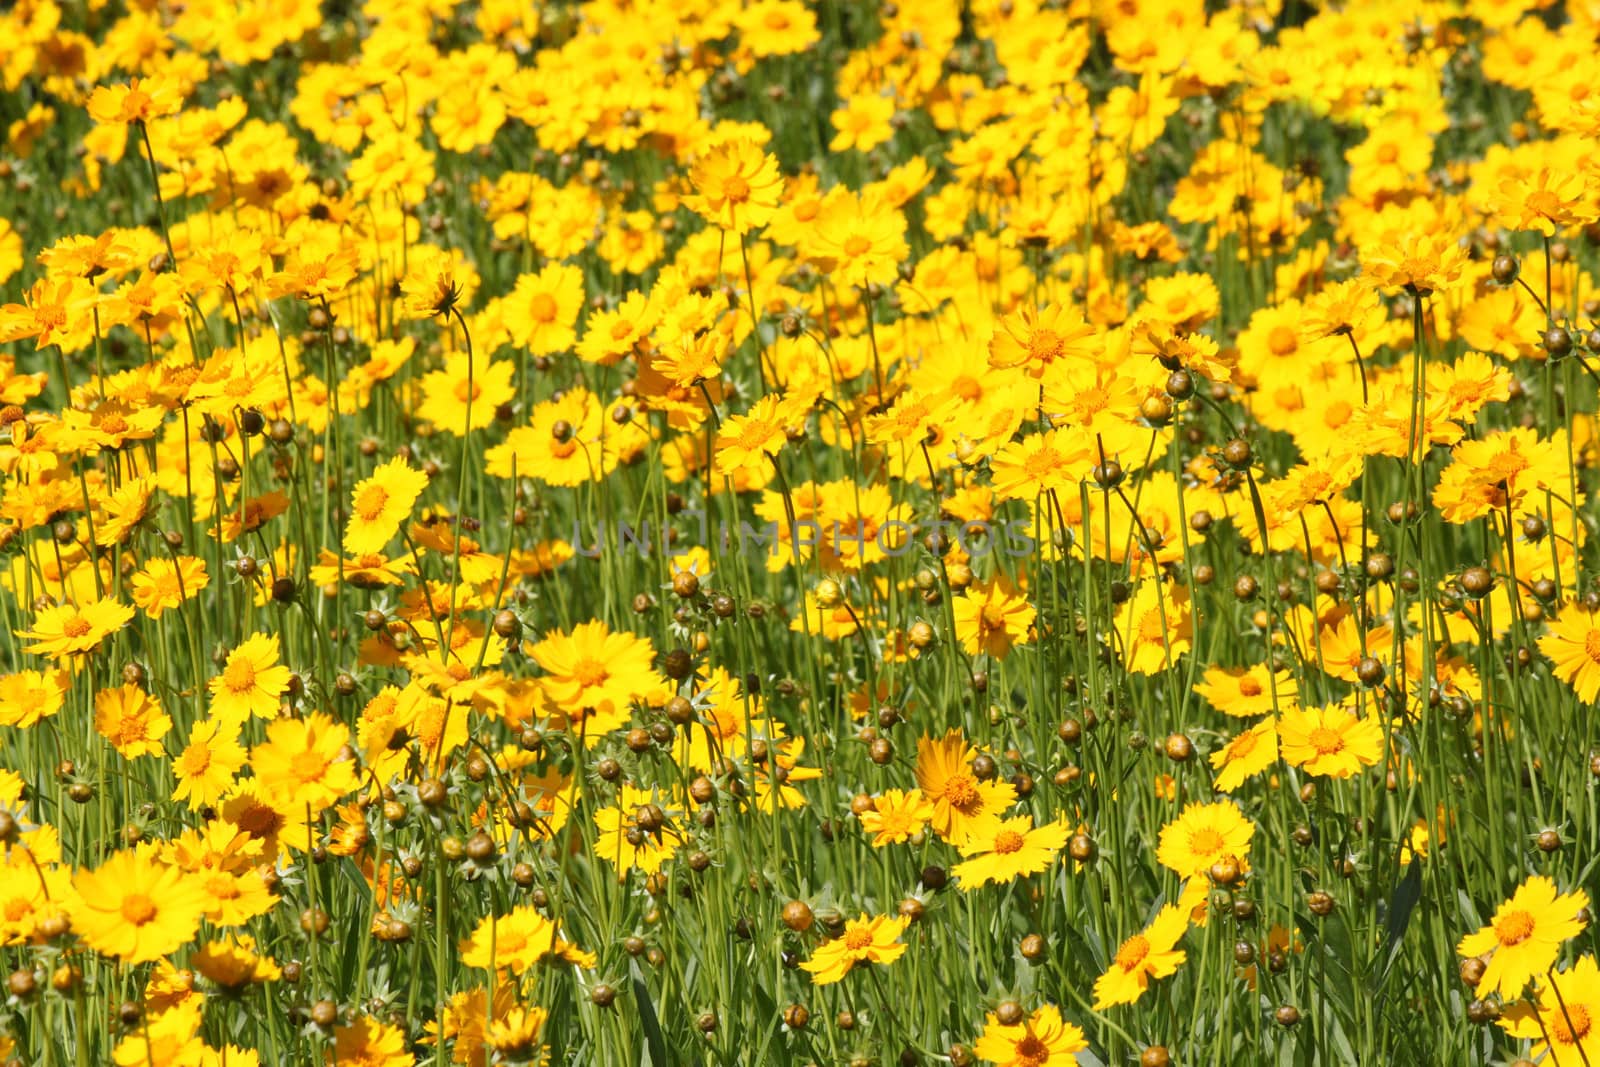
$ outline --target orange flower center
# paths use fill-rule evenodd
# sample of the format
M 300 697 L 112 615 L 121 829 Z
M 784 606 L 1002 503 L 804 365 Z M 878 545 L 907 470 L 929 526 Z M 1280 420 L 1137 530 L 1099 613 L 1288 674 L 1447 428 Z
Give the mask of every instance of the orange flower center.
M 135 893 L 124 898 L 120 908 L 121 917 L 127 922 L 135 926 L 142 926 L 152 921 L 156 917 L 158 910 L 151 898 L 143 894 Z
M 772 428 L 766 423 L 758 419 L 752 419 L 742 430 L 738 439 L 739 447 L 747 451 L 764 451 L 767 440 L 772 434 Z
M 860 951 L 870 946 L 873 941 L 873 935 L 869 929 L 858 927 L 848 930 L 843 939 L 847 948 L 853 951 Z
M 1260 682 L 1255 677 L 1244 677 L 1239 683 L 1239 691 L 1243 696 L 1250 697 L 1255 697 L 1261 695 L 1263 688 Z
M 101 421 L 100 425 L 101 431 L 111 434 L 121 434 L 129 428 L 126 420 L 119 415 L 114 414 L 108 416 Z
M 1600 629 L 1591 629 L 1584 638 L 1584 652 L 1592 662 L 1600 664 Z
M 1273 355 L 1280 357 L 1286 356 L 1296 352 L 1298 345 L 1298 340 L 1295 331 L 1285 326 L 1275 326 L 1270 332 L 1267 339 L 1267 346 Z
M 943 796 L 951 805 L 959 810 L 966 811 L 976 804 L 981 798 L 973 777 L 963 773 L 951 776 L 944 785 Z
M 547 293 L 542 292 L 535 294 L 529 304 L 529 317 L 538 323 L 550 323 L 554 321 L 558 313 L 558 304 L 554 297 Z
M 999 832 L 994 839 L 993 852 L 1000 854 L 1010 854 L 1020 851 L 1025 843 L 1025 836 L 1013 830 L 1006 829 Z
M 92 624 L 81 615 L 74 614 L 63 623 L 62 630 L 63 634 L 70 638 L 80 638 L 89 634 L 92 630 Z
M 592 659 L 585 658 L 578 661 L 572 671 L 572 677 L 581 687 L 588 688 L 604 683 L 608 676 L 608 670 L 602 662 Z
M 1331 755 L 1340 752 L 1344 747 L 1344 741 L 1340 734 L 1326 727 L 1318 727 L 1310 731 L 1308 738 L 1308 742 L 1316 751 L 1320 755 Z
M 1049 1062 L 1050 1052 L 1047 1046 L 1036 1036 L 1029 1034 L 1015 1045 L 1015 1063 L 1022 1067 L 1041 1067 Z
M 843 247 L 846 254 L 854 257 L 864 255 L 871 247 L 871 240 L 859 234 L 853 234 L 844 242 Z
M 242 655 L 234 655 L 229 661 L 222 677 L 224 686 L 231 692 L 237 694 L 249 692 L 256 686 L 256 669 L 247 657 Z
M 1508 913 L 1495 922 L 1495 934 L 1502 946 L 1514 946 L 1528 939 L 1534 933 L 1535 923 L 1533 916 L 1528 911 L 1517 910 Z
M 322 754 L 314 749 L 297 754 L 291 761 L 291 771 L 298 780 L 305 783 L 315 782 L 322 778 L 328 767 L 328 759 Z
M 1115 957 L 1115 965 L 1126 971 L 1131 971 L 1139 966 L 1149 954 L 1150 944 L 1143 934 L 1137 934 L 1125 941 L 1118 950 Z
M 1581 1004 L 1569 1003 L 1564 1005 L 1564 1010 L 1558 1010 L 1548 1024 L 1551 1037 L 1562 1044 L 1573 1044 L 1587 1035 L 1591 1027 L 1591 1017 L 1589 1011 Z
M 194 777 L 205 773 L 212 761 L 211 751 L 203 745 L 194 745 L 185 750 L 180 761 L 180 767 L 184 777 Z
M 368 485 L 359 492 L 355 500 L 356 515 L 364 522 L 374 522 L 381 516 L 389 498 L 388 491 L 379 485 Z
M 1051 474 L 1062 465 L 1063 459 L 1062 455 L 1052 447 L 1046 446 L 1029 455 L 1024 462 L 1023 469 L 1031 479 L 1039 479 Z
M 1252 731 L 1246 731 L 1233 740 L 1228 747 L 1228 754 L 1230 758 L 1238 759 L 1248 756 L 1254 749 L 1258 742 L 1257 735 Z
M 747 201 L 750 197 L 750 186 L 746 179 L 737 174 L 726 179 L 723 186 L 724 198 L 735 203 Z
M 1194 831 L 1190 837 L 1190 850 L 1199 855 L 1207 856 L 1220 852 L 1225 843 L 1224 839 L 1218 831 L 1209 827 Z

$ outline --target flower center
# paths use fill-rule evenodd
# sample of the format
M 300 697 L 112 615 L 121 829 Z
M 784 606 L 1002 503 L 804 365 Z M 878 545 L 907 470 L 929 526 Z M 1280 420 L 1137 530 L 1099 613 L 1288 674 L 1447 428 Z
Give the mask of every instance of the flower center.
M 120 908 L 120 913 L 125 921 L 135 926 L 142 926 L 150 922 L 156 917 L 158 909 L 153 901 L 146 895 L 136 893 L 125 897 Z
M 996 836 L 993 843 L 993 851 L 998 854 L 1010 854 L 1020 851 L 1025 843 L 1025 836 L 1015 831 L 1007 829 L 999 832 Z
M 1283 357 L 1294 353 L 1298 346 L 1298 341 L 1295 331 L 1285 326 L 1275 326 L 1270 332 L 1267 339 L 1267 347 L 1274 356 Z
M 534 321 L 542 323 L 550 323 L 554 321 L 558 313 L 558 305 L 554 297 L 547 293 L 542 292 L 535 295 L 529 303 L 529 315 Z
M 1320 755 L 1331 755 L 1340 752 L 1344 747 L 1344 740 L 1337 732 L 1325 727 L 1317 727 L 1311 731 L 1308 737 L 1308 742 L 1316 751 Z
M 1062 463 L 1063 457 L 1056 449 L 1046 446 L 1028 456 L 1023 464 L 1023 468 L 1030 478 L 1035 479 L 1041 478 L 1054 472 Z
M 873 936 L 870 930 L 863 928 L 855 928 L 848 931 L 844 937 L 845 944 L 851 951 L 861 951 L 872 944 Z
M 601 684 L 608 678 L 608 672 L 606 666 L 599 661 L 585 658 L 579 661 L 573 668 L 572 677 L 581 687 L 588 688 Z
M 1528 939 L 1534 933 L 1535 925 L 1533 916 L 1528 911 L 1514 910 L 1495 922 L 1495 934 L 1502 946 L 1512 947 Z
M 1600 664 L 1600 629 L 1593 629 L 1588 632 L 1584 639 L 1584 652 L 1592 662 Z
M 1131 971 L 1140 965 L 1149 954 L 1150 944 L 1143 934 L 1133 936 L 1123 943 L 1117 952 L 1114 961 L 1117 966 L 1125 971 Z
M 63 634 L 70 638 L 80 638 L 89 634 L 92 630 L 92 624 L 81 615 L 75 614 L 63 623 L 62 630 Z
M 381 516 L 389 498 L 387 490 L 378 485 L 368 485 L 358 493 L 355 502 L 355 509 L 358 517 L 365 522 L 374 522 Z
M 1239 691 L 1243 696 L 1250 697 L 1255 697 L 1261 695 L 1263 688 L 1259 680 L 1253 677 L 1243 677 L 1239 683 Z
M 859 234 L 852 234 L 844 243 L 843 248 L 847 255 L 853 256 L 861 256 L 871 248 L 871 240 Z
M 730 201 L 741 202 L 748 200 L 750 196 L 750 187 L 746 179 L 739 175 L 735 175 L 728 178 L 725 182 L 723 188 L 725 198 Z
M 325 756 L 314 750 L 298 753 L 293 759 L 291 766 L 292 772 L 299 781 L 308 783 L 320 780 L 326 772 L 328 765 L 328 761 Z
M 1015 1062 L 1021 1067 L 1041 1067 L 1049 1061 L 1050 1052 L 1047 1046 L 1035 1035 L 1029 1034 L 1015 1045 Z
M 237 694 L 249 692 L 256 686 L 256 672 L 253 664 L 245 657 L 241 655 L 230 659 L 223 674 L 223 684 L 229 691 Z
M 981 799 L 975 783 L 972 777 L 966 774 L 956 774 L 946 781 L 943 791 L 943 796 L 951 805 L 959 810 L 966 811 L 976 804 Z
M 1228 754 L 1230 758 L 1238 759 L 1248 756 L 1254 749 L 1258 742 L 1257 735 L 1252 731 L 1246 731 L 1233 740 L 1228 747 Z
M 1223 848 L 1225 843 L 1221 834 L 1216 830 L 1208 827 L 1192 832 L 1190 839 L 1190 850 L 1202 856 L 1209 856 L 1218 852 Z
M 1586 1036 L 1591 1027 L 1591 1017 L 1587 1009 L 1581 1004 L 1570 1003 L 1563 1006 L 1563 1010 L 1558 1010 L 1548 1024 L 1552 1038 L 1564 1044 L 1572 1044 Z
M 183 774 L 187 777 L 194 777 L 202 774 L 209 768 L 212 758 L 209 749 L 203 746 L 193 746 L 185 751 L 181 758 L 180 764 Z
M 771 427 L 759 420 L 752 420 L 742 431 L 738 439 L 739 446 L 746 451 L 764 451 L 766 443 L 772 432 Z

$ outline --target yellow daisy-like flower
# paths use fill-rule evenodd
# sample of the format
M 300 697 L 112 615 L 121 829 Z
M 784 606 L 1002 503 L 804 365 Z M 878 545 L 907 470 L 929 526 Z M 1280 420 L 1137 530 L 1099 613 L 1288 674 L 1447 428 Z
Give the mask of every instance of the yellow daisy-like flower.
M 1561 895 L 1552 879 L 1535 875 L 1524 881 L 1496 911 L 1490 923 L 1460 940 L 1457 950 L 1462 956 L 1486 958 L 1486 967 L 1474 991 L 1480 998 L 1496 991 L 1507 1001 L 1518 998 L 1529 981 L 1552 968 L 1562 943 L 1578 935 L 1587 924 L 1579 915 L 1589 906 L 1589 898 L 1582 889 Z
M 1210 763 L 1218 771 L 1214 784 L 1216 789 L 1231 793 L 1247 780 L 1275 763 L 1278 758 L 1278 739 L 1275 719 L 1268 718 L 1236 735 L 1221 748 L 1210 755 Z
M 918 790 L 889 789 L 875 799 L 873 808 L 860 814 L 861 829 L 872 835 L 872 844 L 876 847 L 904 843 L 924 828 L 934 816 L 934 805 Z
M 150 962 L 177 950 L 194 936 L 206 906 L 206 894 L 196 879 L 179 870 L 159 864 L 150 857 L 130 851 L 117 852 L 98 869 L 79 871 L 73 882 L 74 898 L 70 907 L 73 929 L 95 951 L 130 964 Z
M 1361 717 L 1336 705 L 1322 708 L 1289 709 L 1282 715 L 1279 726 L 1280 743 L 1283 759 L 1313 775 L 1346 778 L 1358 773 L 1362 767 L 1376 764 L 1380 758 L 1383 742 L 1382 728 L 1375 716 Z
M 66 670 L 23 670 L 0 677 L 0 724 L 26 729 L 59 712 L 63 706 L 66 694 L 71 686 L 71 676 Z
M 210 680 L 208 687 L 212 695 L 211 712 L 221 720 L 238 724 L 250 717 L 270 719 L 277 715 L 279 698 L 288 688 L 292 672 L 279 663 L 280 651 L 277 635 L 253 634 L 228 654 L 222 673 Z
M 1016 789 L 1011 784 L 992 780 L 980 781 L 973 772 L 972 765 L 977 753 L 960 732 L 953 729 L 940 739 L 925 736 L 919 739 L 916 778 L 922 794 L 933 801 L 934 808 L 931 823 L 935 832 L 955 845 L 964 842 L 976 828 L 995 817 L 1016 801 Z
M 695 193 L 684 200 L 686 204 L 713 225 L 736 234 L 742 235 L 765 224 L 773 215 L 782 196 L 783 182 L 776 160 L 753 141 L 733 140 L 717 146 L 697 160 L 689 173 Z
M 898 940 L 911 920 L 907 917 L 869 916 L 863 913 L 859 918 L 849 921 L 841 935 L 818 948 L 811 959 L 800 964 L 801 968 L 811 973 L 813 983 L 819 985 L 839 982 L 858 963 L 890 964 L 904 954 L 908 946 Z
M 353 555 L 380 554 L 408 517 L 416 500 L 427 487 L 428 477 L 424 472 L 411 468 L 403 458 L 396 457 L 357 484 L 352 493 L 352 508 L 343 539 L 344 550 Z
M 172 720 L 163 710 L 159 699 L 136 686 L 126 684 L 118 688 L 101 690 L 95 697 L 95 724 L 97 732 L 108 741 L 122 758 L 129 759 L 162 753 L 160 741 L 172 727 Z
M 115 600 L 102 599 L 79 606 L 69 604 L 46 608 L 36 615 L 31 630 L 16 631 L 17 636 L 33 641 L 22 651 L 56 660 L 83 655 L 96 649 L 105 638 L 125 625 L 134 616 L 134 609 Z
M 987 1015 L 985 1030 L 975 1043 L 973 1050 L 979 1057 L 1007 1067 L 1069 1067 L 1077 1062 L 1076 1054 L 1089 1046 L 1082 1028 L 1063 1020 L 1057 1007 L 1048 1004 L 1041 1007 L 1020 1023 L 1004 1025 L 993 1011 Z
M 960 847 L 961 854 L 969 858 L 955 866 L 951 872 L 959 878 L 963 891 L 970 891 L 988 882 L 1005 883 L 1024 875 L 1037 873 L 1048 869 L 1057 854 L 1064 846 L 1072 830 L 1063 819 L 1035 828 L 1032 816 L 1027 814 L 1008 819 L 998 819 L 972 834 Z
M 1163 827 L 1159 835 L 1157 858 L 1160 863 L 1184 877 L 1206 873 L 1214 863 L 1227 858 L 1242 861 L 1248 854 L 1255 826 L 1232 802 L 1224 800 L 1210 803 L 1193 803 L 1184 808 L 1178 817 Z
M 1163 907 L 1145 930 L 1125 940 L 1119 947 L 1109 968 L 1096 980 L 1094 1010 L 1099 1011 L 1115 1005 L 1134 1003 L 1144 994 L 1151 980 L 1170 976 L 1185 961 L 1186 953 L 1175 947 L 1189 927 L 1184 909 L 1170 904 Z
M 195 724 L 190 733 L 188 743 L 174 762 L 173 771 L 178 783 L 172 794 L 172 800 L 185 802 L 193 811 L 217 804 L 233 785 L 235 777 L 246 761 L 248 751 L 238 742 L 235 728 L 220 720 L 208 720 Z
M 1580 600 L 1574 600 L 1565 607 L 1549 625 L 1549 633 L 1539 639 L 1539 650 L 1552 661 L 1555 675 L 1570 685 L 1582 702 L 1593 703 L 1600 694 L 1600 614 L 1587 609 Z

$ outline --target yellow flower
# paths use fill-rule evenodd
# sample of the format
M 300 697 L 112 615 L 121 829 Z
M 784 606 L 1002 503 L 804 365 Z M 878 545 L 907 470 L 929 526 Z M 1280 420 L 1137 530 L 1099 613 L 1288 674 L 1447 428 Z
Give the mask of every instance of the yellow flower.
M 1250 728 L 1243 730 L 1210 756 L 1211 765 L 1218 771 L 1214 784 L 1216 789 L 1231 793 L 1247 780 L 1275 763 L 1278 758 L 1278 740 L 1275 720 L 1270 717 Z
M 1260 664 L 1240 669 L 1208 668 L 1202 673 L 1202 682 L 1194 686 L 1194 691 L 1203 697 L 1216 709 L 1227 715 L 1245 718 L 1274 712 L 1276 706 L 1291 706 L 1298 698 L 1298 690 L 1293 674 L 1287 670 L 1281 670 L 1270 676 L 1267 666 Z
M 1024 814 L 1010 819 L 997 819 L 976 831 L 959 846 L 962 855 L 970 858 L 954 866 L 951 873 L 959 877 L 963 891 L 969 891 L 988 882 L 1002 883 L 1010 882 L 1023 875 L 1038 873 L 1049 868 L 1055 856 L 1064 846 L 1071 831 L 1068 822 L 1060 820 L 1035 828 L 1032 816 Z
M 334 1047 L 326 1051 L 326 1063 L 331 1067 L 414 1067 L 415 1057 L 407 1051 L 405 1034 L 399 1027 L 379 1022 L 369 1017 L 361 1016 L 336 1029 Z
M 1072 308 L 1052 304 L 1037 310 L 1026 306 L 1017 313 L 1005 319 L 989 343 L 989 365 L 999 368 L 1020 368 L 1033 378 L 1040 378 L 1057 362 L 1070 359 L 1092 360 L 1102 348 L 1096 337 L 1097 331 Z
M 1279 723 L 1280 747 L 1285 761 L 1314 775 L 1344 778 L 1357 774 L 1362 767 L 1377 764 L 1383 747 L 1383 729 L 1375 716 L 1359 717 L 1338 705 L 1320 708 L 1292 708 L 1284 712 Z
M 1574 600 L 1567 605 L 1549 625 L 1550 632 L 1539 639 L 1539 650 L 1552 661 L 1555 676 L 1568 683 L 1582 702 L 1592 704 L 1600 694 L 1600 614 L 1586 608 L 1581 600 Z
M 873 809 L 861 813 L 860 820 L 863 830 L 873 835 L 872 844 L 877 847 L 906 842 L 914 835 L 922 831 L 934 814 L 933 804 L 918 790 L 889 789 L 875 799 Z
M 1210 803 L 1193 803 L 1185 807 L 1178 817 L 1163 827 L 1159 836 L 1157 858 L 1160 863 L 1184 877 L 1206 873 L 1213 864 L 1224 859 L 1243 861 L 1247 856 L 1256 827 L 1232 802 L 1224 800 Z
M 956 633 L 968 655 L 976 655 L 981 651 L 997 659 L 1005 659 L 1014 643 L 1028 643 L 1036 612 L 1025 596 L 1017 593 L 1005 576 L 999 576 L 991 583 L 976 582 L 952 602 Z
M 410 468 L 404 458 L 395 457 L 356 485 L 352 494 L 352 508 L 343 539 L 344 550 L 356 556 L 381 553 L 410 514 L 415 501 L 427 487 L 428 477 L 424 472 Z
M 95 697 L 95 728 L 125 760 L 141 756 L 160 754 L 163 750 L 159 740 L 171 729 L 172 720 L 162 709 L 159 699 L 136 686 L 126 684 L 118 688 L 101 690 Z
M 765 153 L 759 145 L 750 140 L 731 140 L 713 148 L 694 163 L 689 176 L 696 193 L 684 199 L 687 205 L 713 225 L 740 236 L 765 224 L 773 215 L 782 196 L 783 182 L 776 159 Z
M 25 729 L 59 712 L 71 685 L 71 675 L 65 670 L 41 671 L 24 670 L 0 677 L 0 724 Z
M 211 713 L 223 721 L 238 724 L 251 717 L 270 719 L 277 716 L 280 696 L 288 689 L 292 672 L 279 663 L 280 652 L 278 636 L 257 633 L 252 635 L 228 653 L 222 672 L 207 683 L 211 694 Z
M 157 619 L 168 610 L 176 608 L 209 586 L 210 578 L 204 561 L 196 556 L 178 556 L 176 561 L 163 558 L 153 558 L 131 576 L 131 600 L 152 619 Z
M 354 762 L 342 753 L 350 737 L 347 726 L 318 711 L 303 720 L 283 718 L 274 721 L 267 726 L 267 740 L 252 749 L 250 760 L 256 778 L 269 801 L 284 811 L 299 812 L 309 807 L 313 814 L 320 813 L 355 788 L 357 781 Z
M 1494 914 L 1491 922 L 1461 940 L 1456 951 L 1462 956 L 1486 958 L 1487 964 L 1474 992 L 1481 998 L 1497 991 L 1507 1001 L 1518 998 L 1529 981 L 1552 968 L 1562 943 L 1577 936 L 1587 924 L 1580 914 L 1588 908 L 1589 898 L 1582 889 L 1560 895 L 1553 880 L 1539 874 L 1526 879 Z
M 1089 1046 L 1082 1028 L 1063 1020 L 1058 1009 L 1053 1005 L 1045 1004 L 1020 1023 L 1002 1024 L 995 1012 L 988 1013 L 984 1032 L 974 1044 L 973 1050 L 980 1058 L 997 1063 L 1002 1067 L 1069 1067 L 1077 1063 L 1076 1053 L 1086 1050 Z
M 980 781 L 973 772 L 972 765 L 977 753 L 958 730 L 952 729 L 939 739 L 924 736 L 919 739 L 916 778 L 922 794 L 933 801 L 934 809 L 931 822 L 935 832 L 945 839 L 958 845 L 966 841 L 973 832 L 1016 802 L 1016 789 L 1010 784 L 994 780 Z
M 588 746 L 597 745 L 605 734 L 627 722 L 631 704 L 656 688 L 662 681 L 652 666 L 656 651 L 649 640 L 629 633 L 613 633 L 604 623 L 597 620 L 576 625 L 569 635 L 554 631 L 528 650 L 529 655 L 545 673 L 538 681 L 546 698 L 567 721 L 570 728 L 585 735 Z
M 841 935 L 817 948 L 811 959 L 800 964 L 801 968 L 811 973 L 813 983 L 818 985 L 839 982 L 858 963 L 890 964 L 902 956 L 908 946 L 898 941 L 910 921 L 908 917 L 869 916 L 863 913 L 858 919 L 850 920 Z
M 862 151 L 867 151 L 891 139 L 893 135 L 891 120 L 895 112 L 895 103 L 893 99 L 877 93 L 866 93 L 850 98 L 844 107 L 836 110 L 829 117 L 836 132 L 828 146 L 830 152 L 842 152 L 853 148 Z
M 130 964 L 148 962 L 174 952 L 194 936 L 206 906 L 206 896 L 198 881 L 182 871 L 156 863 L 150 856 L 120 850 L 96 870 L 79 870 L 73 881 L 74 898 L 70 906 L 73 930 L 95 951 Z
M 193 810 L 200 810 L 218 803 L 232 786 L 236 775 L 246 762 L 247 752 L 237 739 L 236 725 L 214 719 L 196 723 L 190 732 L 188 744 L 174 762 L 173 772 L 178 782 L 171 799 L 185 802 Z
M 1095 981 L 1093 1010 L 1100 1011 L 1115 1005 L 1134 1003 L 1144 994 L 1151 980 L 1168 977 L 1185 961 L 1186 953 L 1175 946 L 1188 929 L 1188 919 L 1180 907 L 1171 904 L 1163 906 L 1145 930 L 1129 938 L 1120 945 L 1109 968 Z
M 1600 998 L 1600 970 L 1593 956 L 1583 955 L 1568 970 L 1549 972 L 1541 982 L 1532 1002 L 1519 1002 L 1506 1010 L 1499 1023 L 1510 1035 L 1534 1042 L 1528 1054 L 1541 1063 L 1548 1051 L 1551 1066 L 1600 1062 Z
M 97 648 L 107 636 L 123 627 L 134 615 L 134 608 L 109 599 L 100 599 L 78 607 L 69 604 L 46 608 L 35 615 L 32 630 L 16 631 L 18 636 L 35 642 L 22 651 L 58 660 L 83 655 Z
M 174 78 L 159 75 L 154 77 L 131 79 L 128 84 L 96 87 L 87 104 L 88 113 L 97 122 L 110 125 L 126 125 L 132 123 L 145 123 L 152 119 L 175 114 L 182 108 L 183 95 L 180 83 Z
M 460 944 L 463 965 L 477 969 L 504 969 L 519 977 L 545 958 L 555 957 L 579 967 L 590 968 L 595 967 L 596 957 L 559 937 L 556 925 L 530 905 L 518 907 L 508 914 L 487 916 L 479 921 L 472 935 Z

